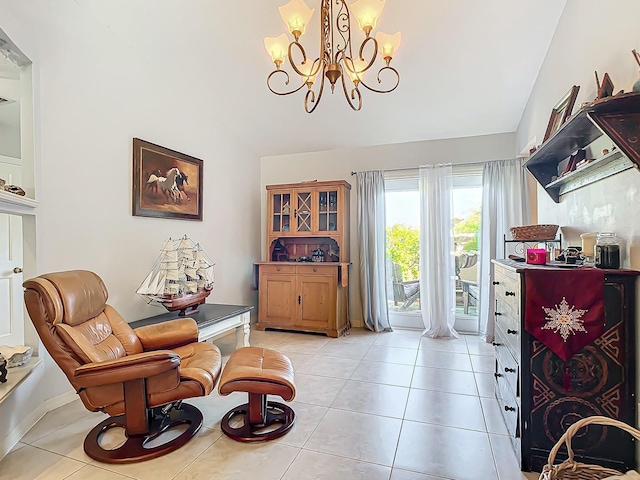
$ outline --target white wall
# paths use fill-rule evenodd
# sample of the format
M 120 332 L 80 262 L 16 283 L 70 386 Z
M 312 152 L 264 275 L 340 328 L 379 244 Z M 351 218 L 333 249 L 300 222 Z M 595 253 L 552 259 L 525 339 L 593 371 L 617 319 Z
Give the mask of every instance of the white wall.
M 259 258 L 260 198 L 259 159 L 224 129 L 224 119 L 216 117 L 215 92 L 205 87 L 208 79 L 196 76 L 190 67 L 202 52 L 185 52 L 181 58 L 148 58 L 140 55 L 105 26 L 97 22 L 76 2 L 69 0 L 32 1 L 6 0 L 0 3 L 0 26 L 35 64 L 36 142 L 39 171 L 37 234 L 37 273 L 74 269 L 92 269 L 104 279 L 110 294 L 109 301 L 126 319 L 131 320 L 162 313 L 161 309 L 147 306 L 134 292 L 157 256 L 162 243 L 167 237 L 187 234 L 200 243 L 216 263 L 216 285 L 209 302 L 233 304 L 255 304 L 256 296 L 252 288 L 252 263 Z M 132 137 L 138 137 L 204 160 L 204 222 L 196 222 L 135 217 L 131 215 L 132 163 Z M 45 374 L 29 393 L 31 397 L 43 401 L 68 391 L 70 386 L 55 364 L 45 355 Z M 15 404 L 14 416 L 23 417 L 27 412 Z M 4 422 L 0 422 L 0 441 L 6 434 Z
M 322 152 L 266 157 L 261 158 L 262 212 L 266 212 L 266 185 L 297 182 L 308 180 L 345 180 L 352 185 L 351 196 L 351 262 L 349 295 L 350 299 L 350 317 L 353 325 L 362 326 L 362 311 L 359 290 L 359 257 L 357 247 L 356 186 L 352 171 L 360 171 L 412 167 L 429 164 L 440 163 L 462 164 L 510 158 L 514 157 L 514 134 L 494 135 L 409 143 Z M 266 218 L 263 214 L 262 223 L 262 259 L 266 259 Z
M 628 92 L 639 77 L 637 65 L 631 54 L 632 49 L 640 49 L 640 37 L 637 21 L 640 16 L 640 3 L 636 0 L 617 0 L 613 2 L 604 2 L 596 0 L 568 0 L 517 132 L 517 145 L 520 149 L 535 137 L 541 144 L 552 108 L 572 85 L 580 85 L 580 90 L 574 111 L 578 110 L 580 103 L 591 101 L 597 97 L 594 70 L 598 71 L 600 80 L 607 71 L 615 86 L 614 93 L 623 89 Z M 640 196 L 640 173 L 633 168 L 563 196 L 558 205 L 539 187 L 538 198 L 539 222 L 558 224 L 564 227 L 563 234 L 572 243 L 579 242 L 579 234 L 588 231 L 612 231 L 618 233 L 626 243 L 623 261 L 625 267 L 631 266 L 629 251 L 629 246 L 633 244 L 640 248 L 640 215 L 635 214 Z M 634 255 L 633 268 L 640 268 L 640 255 Z

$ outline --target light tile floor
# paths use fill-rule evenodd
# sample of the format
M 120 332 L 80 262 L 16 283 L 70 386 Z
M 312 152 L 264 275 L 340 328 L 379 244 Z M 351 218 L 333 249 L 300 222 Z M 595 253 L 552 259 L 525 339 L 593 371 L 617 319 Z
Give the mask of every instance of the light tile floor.
M 78 400 L 49 413 L 38 422 L 0 463 L 0 479 L 140 480 L 189 479 L 268 480 L 444 480 L 514 480 L 537 479 L 537 475 L 520 473 L 493 392 L 493 348 L 474 336 L 464 336 L 456 340 L 425 339 L 418 331 L 404 330 L 378 334 L 354 328 L 349 336 L 336 339 L 301 333 L 251 331 L 251 344 L 279 350 L 290 357 L 296 371 L 297 397 L 291 404 L 296 413 L 296 424 L 289 433 L 277 440 L 265 444 L 251 445 L 234 442 L 221 434 L 219 420 L 226 411 L 247 400 L 239 392 L 223 398 L 214 393 L 208 397 L 189 400 L 204 413 L 204 428 L 184 447 L 161 458 L 130 465 L 109 465 L 95 462 L 84 454 L 82 445 L 85 434 L 105 416 L 87 411 Z M 216 341 L 226 360 L 234 348 L 235 336 L 231 335 Z

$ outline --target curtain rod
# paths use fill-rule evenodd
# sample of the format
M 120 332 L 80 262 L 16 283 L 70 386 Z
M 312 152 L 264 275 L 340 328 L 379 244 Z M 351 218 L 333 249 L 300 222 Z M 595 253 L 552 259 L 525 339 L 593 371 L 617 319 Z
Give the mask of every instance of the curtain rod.
M 493 162 L 509 160 L 513 160 L 514 158 L 504 159 L 492 160 L 477 162 L 466 163 L 458 164 L 452 164 L 453 167 L 460 166 L 460 167 L 471 166 L 478 166 Z M 406 171 L 413 170 L 417 170 L 422 167 L 429 166 L 431 165 L 422 165 L 414 167 L 406 167 L 387 169 L 383 169 L 380 171 L 385 172 Z M 366 171 L 351 171 L 352 176 Z M 525 158 L 529 158 L 522 156 L 518 156 L 514 159 Z

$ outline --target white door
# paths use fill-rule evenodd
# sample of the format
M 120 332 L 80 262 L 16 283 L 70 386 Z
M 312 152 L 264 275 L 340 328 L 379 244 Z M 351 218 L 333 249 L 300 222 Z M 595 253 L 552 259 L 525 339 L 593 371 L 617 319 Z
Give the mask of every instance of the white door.
M 22 220 L 20 216 L 4 214 L 0 214 L 0 345 L 21 345 L 24 341 L 23 308 L 23 290 L 22 286 L 23 278 L 22 272 L 23 260 L 23 241 Z M 19 273 L 14 273 L 16 268 Z

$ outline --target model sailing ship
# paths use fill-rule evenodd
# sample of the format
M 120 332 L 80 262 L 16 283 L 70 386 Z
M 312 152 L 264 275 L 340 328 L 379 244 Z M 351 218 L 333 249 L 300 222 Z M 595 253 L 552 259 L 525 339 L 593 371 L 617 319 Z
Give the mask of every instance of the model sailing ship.
M 185 235 L 181 239 L 175 240 L 169 239 L 165 242 L 161 252 L 153 267 L 136 292 L 148 302 L 164 306 L 169 311 L 179 310 L 179 316 L 186 316 L 187 309 L 191 308 L 190 313 L 196 312 L 199 304 L 203 304 L 213 289 L 214 283 L 214 264 L 198 244 Z

